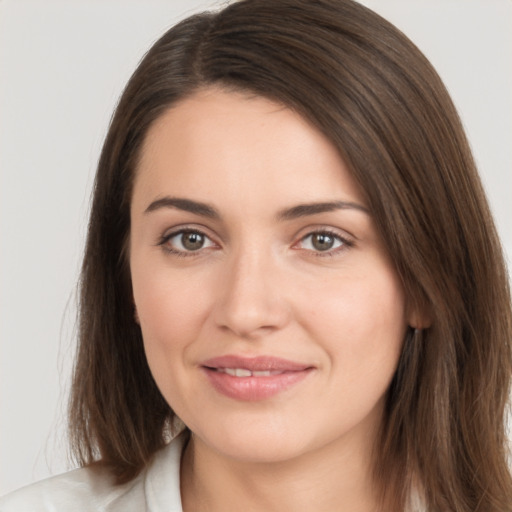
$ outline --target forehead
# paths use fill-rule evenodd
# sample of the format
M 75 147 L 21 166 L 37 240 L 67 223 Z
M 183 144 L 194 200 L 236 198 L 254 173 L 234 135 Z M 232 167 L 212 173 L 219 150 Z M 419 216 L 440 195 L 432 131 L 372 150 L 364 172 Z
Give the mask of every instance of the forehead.
M 220 193 L 224 201 L 234 197 L 244 198 L 250 204 L 250 199 L 257 197 L 279 202 L 284 198 L 291 202 L 350 199 L 362 200 L 361 194 L 334 145 L 321 133 L 296 112 L 278 103 L 262 97 L 212 88 L 200 91 L 168 109 L 151 127 L 144 142 L 136 177 L 134 195 L 193 194 L 195 199 L 208 201 Z

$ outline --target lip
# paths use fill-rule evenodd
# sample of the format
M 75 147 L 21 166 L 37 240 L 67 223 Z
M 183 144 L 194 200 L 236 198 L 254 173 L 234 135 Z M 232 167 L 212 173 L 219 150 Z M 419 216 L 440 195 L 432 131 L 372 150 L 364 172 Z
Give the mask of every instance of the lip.
M 227 355 L 206 360 L 201 363 L 200 367 L 216 391 L 230 398 L 245 401 L 258 401 L 273 397 L 302 381 L 313 371 L 314 367 L 310 365 L 271 356 L 245 357 L 233 355 Z M 225 369 L 241 369 L 251 372 L 260 372 L 260 375 L 236 376 L 226 373 Z M 270 372 L 270 375 L 261 375 L 261 372 Z

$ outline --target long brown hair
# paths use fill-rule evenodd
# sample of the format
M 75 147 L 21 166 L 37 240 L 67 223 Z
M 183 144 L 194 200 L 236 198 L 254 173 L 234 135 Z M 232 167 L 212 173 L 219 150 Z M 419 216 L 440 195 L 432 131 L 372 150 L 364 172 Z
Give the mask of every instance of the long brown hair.
M 413 486 L 422 491 L 428 510 L 467 512 L 484 511 L 502 512 L 512 509 L 512 481 L 507 462 L 507 441 L 504 425 L 512 372 L 512 316 L 508 278 L 495 228 L 458 115 L 438 75 L 417 48 L 393 26 L 369 10 L 350 0 L 246 0 L 232 4 L 219 12 L 191 16 L 167 32 L 147 53 L 126 87 L 113 118 L 99 162 L 82 273 L 79 342 L 70 407 L 70 429 L 74 453 L 81 465 L 100 460 L 109 465 L 119 483 L 133 478 L 169 438 L 174 414 L 155 384 L 145 358 L 140 329 L 134 321 L 131 285 L 125 250 L 130 230 L 129 210 L 132 184 L 142 143 L 149 127 L 167 108 L 201 88 L 212 85 L 255 93 L 279 102 L 299 112 L 331 140 L 365 193 L 373 216 L 404 285 L 409 302 L 429 313 L 430 327 L 407 335 L 396 374 L 388 393 L 386 411 L 375 452 L 375 477 L 389 510 L 403 510 Z

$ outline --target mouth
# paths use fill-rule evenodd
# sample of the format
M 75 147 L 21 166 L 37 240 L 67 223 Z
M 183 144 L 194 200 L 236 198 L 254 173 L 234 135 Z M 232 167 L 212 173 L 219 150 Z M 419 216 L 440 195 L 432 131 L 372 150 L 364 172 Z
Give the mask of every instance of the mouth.
M 282 371 L 278 371 L 262 370 L 258 371 L 256 370 L 252 371 L 245 368 L 210 368 L 211 370 L 225 373 L 233 377 L 269 377 L 275 375 L 279 375 L 285 372 Z
M 208 360 L 202 363 L 201 368 L 214 390 L 232 399 L 244 401 L 257 401 L 267 399 L 286 391 L 306 378 L 314 370 L 313 366 L 270 356 L 262 356 L 250 358 L 229 355 Z

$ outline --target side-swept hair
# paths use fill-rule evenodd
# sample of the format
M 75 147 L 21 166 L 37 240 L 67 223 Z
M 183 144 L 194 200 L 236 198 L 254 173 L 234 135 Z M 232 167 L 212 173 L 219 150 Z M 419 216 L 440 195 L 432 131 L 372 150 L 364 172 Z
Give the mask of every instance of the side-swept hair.
M 147 53 L 127 85 L 111 123 L 99 162 L 81 279 L 79 341 L 70 406 L 70 429 L 74 453 L 81 465 L 100 460 L 109 466 L 119 482 L 131 480 L 167 441 L 175 415 L 158 390 L 146 362 L 140 329 L 133 319 L 133 301 L 126 249 L 130 228 L 130 199 L 140 150 L 149 128 L 170 106 L 202 88 L 215 85 L 230 90 L 247 91 L 272 99 L 299 112 L 332 141 L 364 192 L 376 224 L 402 280 L 409 303 L 428 312 L 430 327 L 405 339 L 399 365 L 388 393 L 385 415 L 375 452 L 375 478 L 391 511 L 403 510 L 413 485 L 423 491 L 428 510 L 467 512 L 512 510 L 512 481 L 506 458 L 507 441 L 504 424 L 512 371 L 512 317 L 508 277 L 496 232 L 460 119 L 438 75 L 423 55 L 402 33 L 373 12 L 350 0 L 244 0 L 216 12 L 191 16 L 168 31 Z

